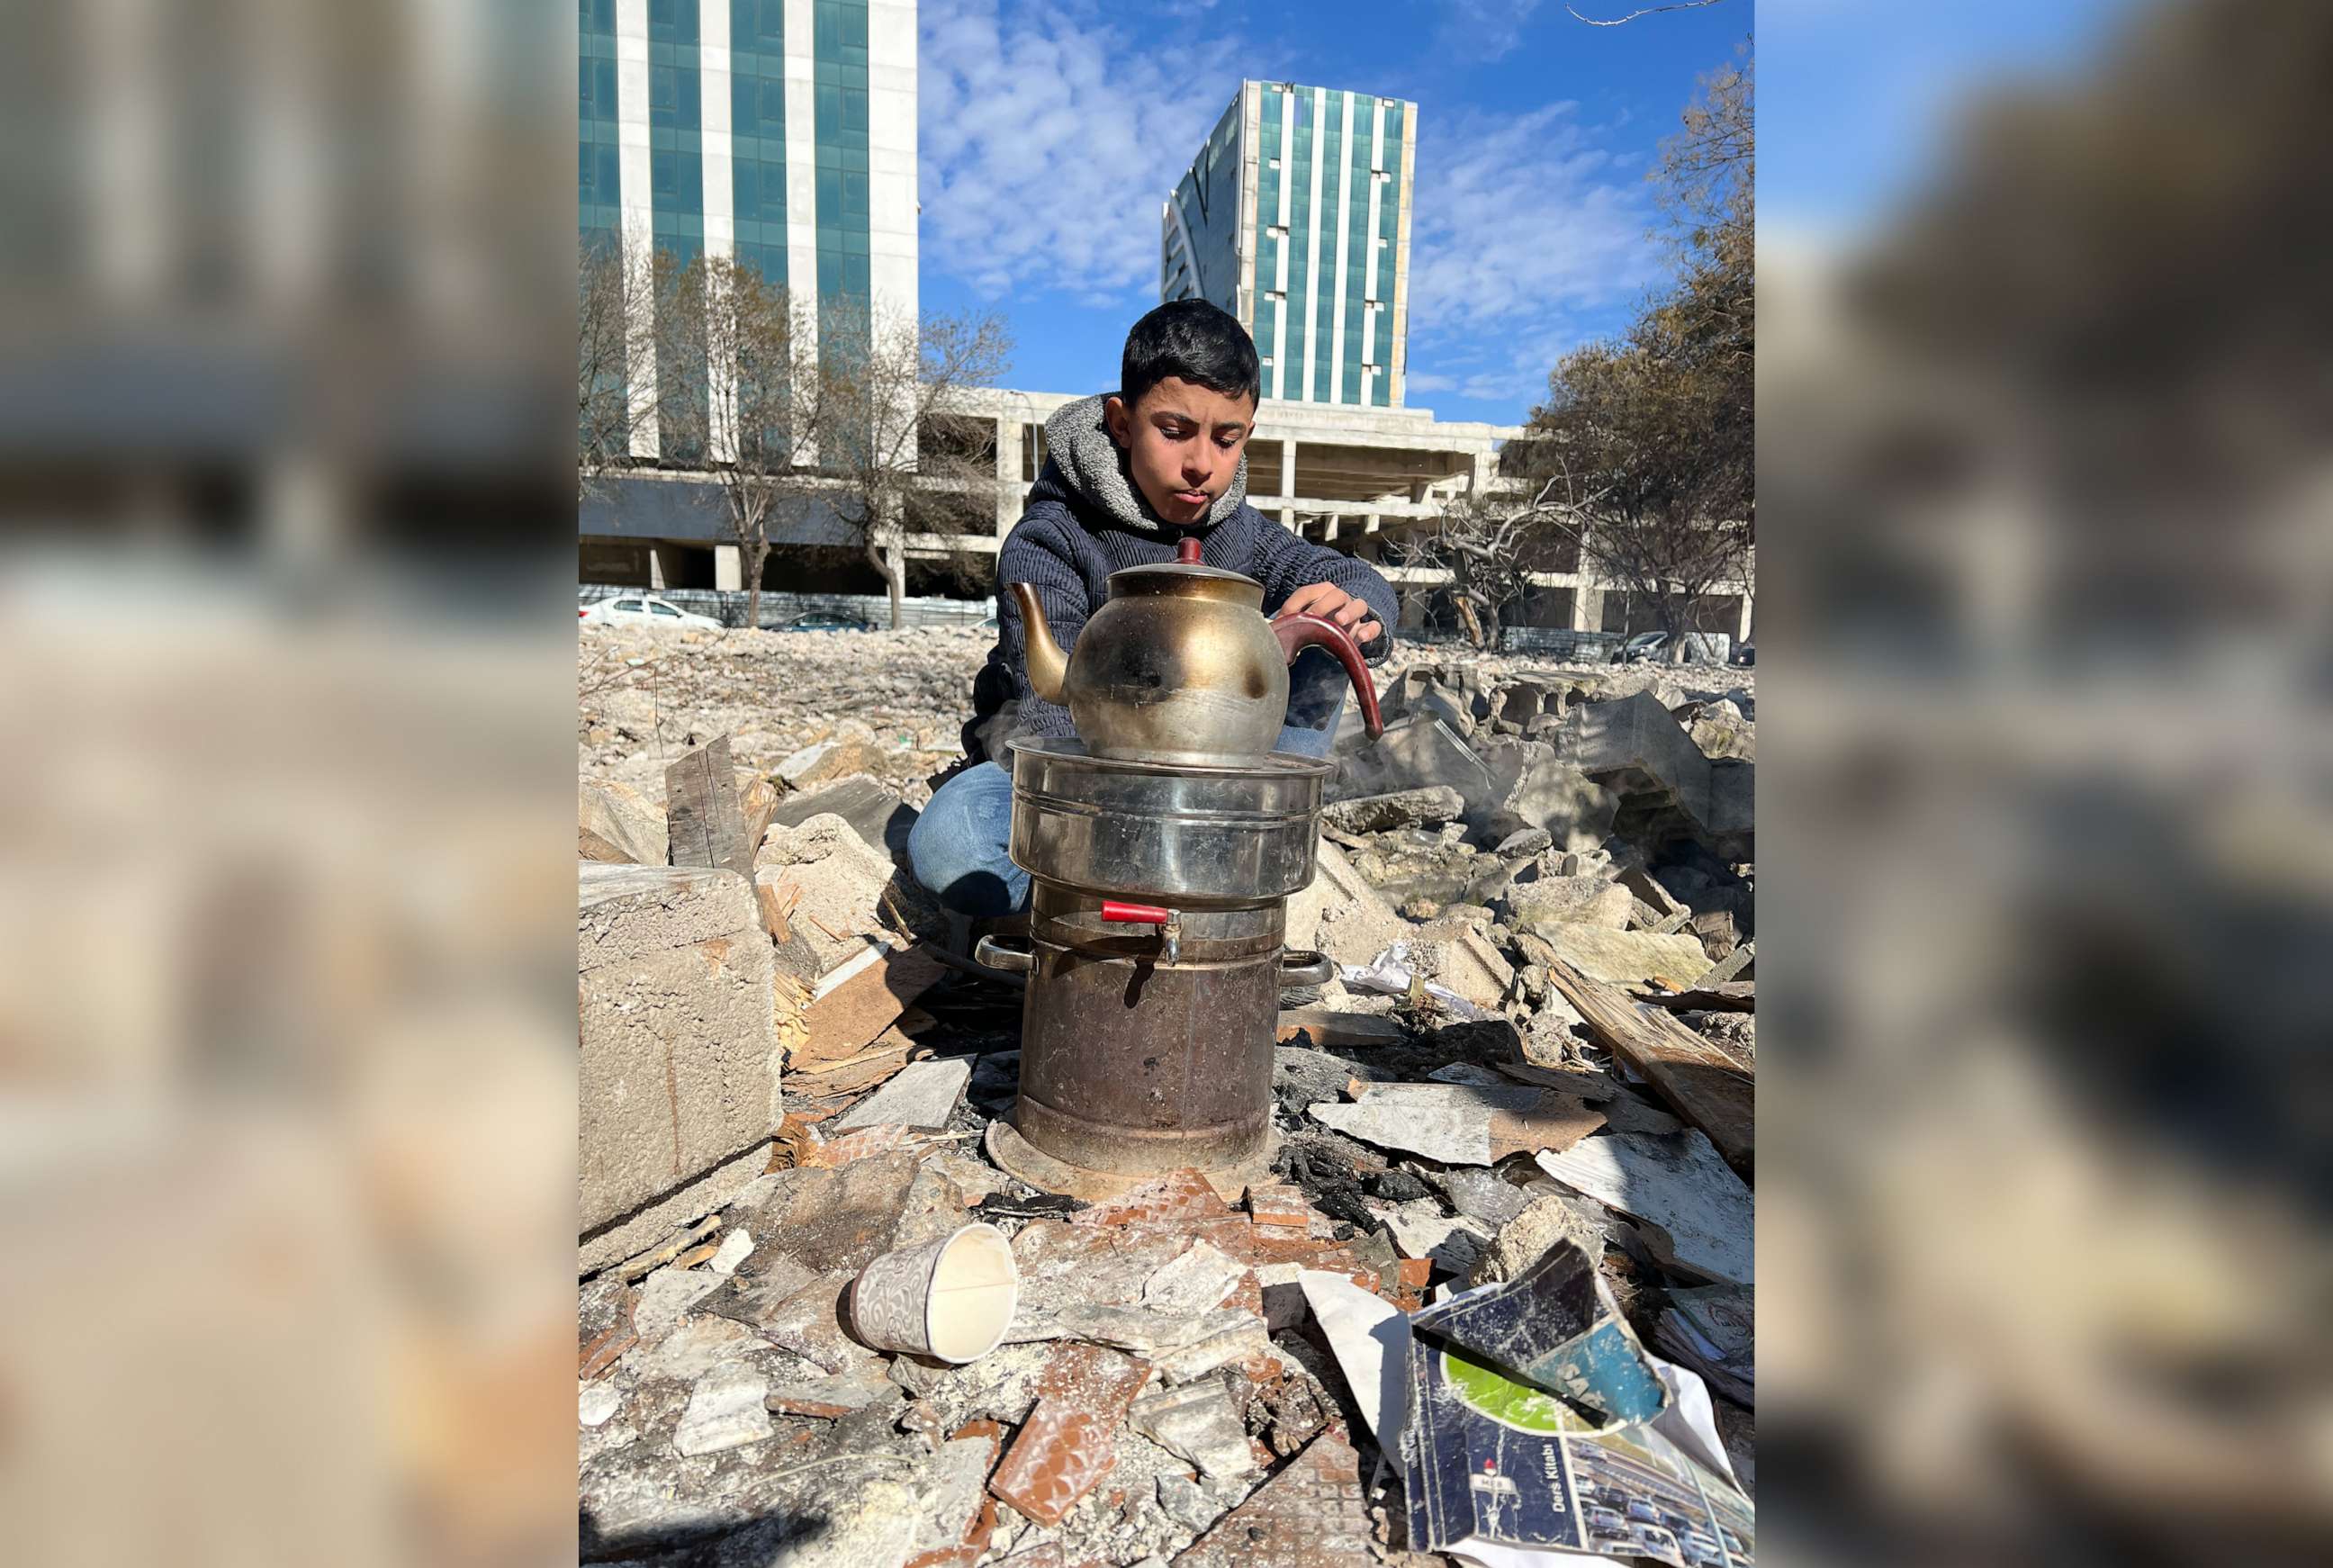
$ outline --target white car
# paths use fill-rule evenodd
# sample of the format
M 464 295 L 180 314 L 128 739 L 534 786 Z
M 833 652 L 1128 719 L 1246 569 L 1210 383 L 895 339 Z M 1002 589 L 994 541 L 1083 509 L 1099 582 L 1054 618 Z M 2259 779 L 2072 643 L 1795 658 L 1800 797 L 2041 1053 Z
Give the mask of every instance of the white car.
M 667 626 L 720 630 L 724 623 L 712 618 L 681 610 L 660 597 L 636 593 L 603 600 L 580 610 L 580 623 L 587 624 L 648 621 Z

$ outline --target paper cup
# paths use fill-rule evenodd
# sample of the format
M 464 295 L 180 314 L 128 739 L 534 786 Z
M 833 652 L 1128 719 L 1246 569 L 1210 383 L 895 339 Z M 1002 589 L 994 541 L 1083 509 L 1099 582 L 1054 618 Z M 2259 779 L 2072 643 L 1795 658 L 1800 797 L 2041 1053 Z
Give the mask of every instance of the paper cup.
M 975 1222 L 942 1239 L 884 1255 L 867 1265 L 854 1281 L 850 1305 L 856 1337 L 871 1348 L 917 1354 L 961 1365 L 994 1351 L 1011 1323 L 1017 1301 L 1017 1268 L 1008 1238 L 994 1226 Z

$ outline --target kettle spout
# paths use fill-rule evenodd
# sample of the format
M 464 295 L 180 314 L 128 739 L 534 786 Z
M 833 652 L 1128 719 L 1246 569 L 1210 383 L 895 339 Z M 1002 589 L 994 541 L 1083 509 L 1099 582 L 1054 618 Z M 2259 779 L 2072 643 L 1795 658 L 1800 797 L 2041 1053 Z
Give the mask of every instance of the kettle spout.
M 1022 620 L 1025 664 L 1031 689 L 1039 699 L 1058 705 L 1062 701 L 1067 663 L 1066 657 L 1052 638 L 1034 588 L 1024 582 L 1007 584 Z

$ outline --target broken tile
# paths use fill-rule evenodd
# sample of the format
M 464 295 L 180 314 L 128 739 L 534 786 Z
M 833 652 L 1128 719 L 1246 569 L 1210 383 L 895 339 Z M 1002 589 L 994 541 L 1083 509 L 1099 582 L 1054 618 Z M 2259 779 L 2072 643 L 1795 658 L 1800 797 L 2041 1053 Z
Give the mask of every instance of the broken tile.
M 1680 1270 L 1723 1283 L 1754 1284 L 1754 1207 L 1752 1194 L 1702 1131 L 1692 1130 L 1668 1138 L 1645 1134 L 1609 1134 L 1587 1140 L 1565 1153 L 1541 1152 L 1536 1162 L 1551 1176 L 1610 1207 L 1659 1227 L 1666 1236 L 1647 1236 L 1656 1253 L 1665 1252 Z
M 1036 1385 L 1039 1396 L 1069 1398 L 1114 1426 L 1148 1380 L 1151 1369 L 1144 1362 L 1112 1350 L 1085 1343 L 1061 1346 L 1047 1361 Z
M 1233 1212 L 1199 1170 L 1184 1168 L 1128 1190 L 1120 1197 L 1096 1203 L 1073 1217 L 1070 1223 L 1088 1226 L 1116 1227 L 1169 1224 L 1221 1217 Z
M 1304 1230 L 1314 1215 L 1301 1188 L 1291 1183 L 1248 1187 L 1245 1201 L 1254 1225 Z
M 1316 1438 L 1303 1452 L 1174 1560 L 1175 1568 L 1249 1568 L 1255 1564 L 1326 1565 L 1369 1562 L 1372 1528 L 1355 1449 L 1333 1429 Z
M 1214 1477 L 1230 1478 L 1249 1473 L 1256 1468 L 1244 1423 L 1227 1389 L 1219 1380 L 1205 1379 L 1152 1393 L 1136 1400 L 1127 1417 L 1131 1428 Z
M 1181 1314 L 1205 1312 L 1221 1304 L 1247 1272 L 1247 1266 L 1201 1238 L 1170 1263 L 1163 1266 L 1143 1284 L 1142 1304 L 1154 1310 Z
M 1058 1394 L 1042 1398 L 988 1484 L 991 1491 L 1022 1515 L 1049 1525 L 1058 1525 L 1074 1505 L 1094 1488 L 1116 1464 L 1117 1457 L 1109 1422 Z
M 963 1099 L 973 1071 L 971 1060 L 960 1057 L 911 1062 L 875 1092 L 854 1106 L 833 1124 L 840 1132 L 865 1127 L 891 1126 L 931 1131 L 945 1130 Z
M 764 1375 L 746 1362 L 727 1361 L 705 1373 L 694 1388 L 673 1440 L 676 1450 L 685 1456 L 696 1457 L 765 1440 L 775 1429 L 763 1402 L 768 1387 Z

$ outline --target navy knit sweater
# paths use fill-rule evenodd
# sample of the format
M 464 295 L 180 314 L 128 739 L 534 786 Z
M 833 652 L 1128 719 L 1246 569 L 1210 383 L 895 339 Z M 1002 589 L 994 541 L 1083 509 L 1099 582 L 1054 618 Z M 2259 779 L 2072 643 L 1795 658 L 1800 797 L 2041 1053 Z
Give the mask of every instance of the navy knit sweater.
M 1101 425 L 1100 396 L 1066 406 L 1047 423 L 1049 457 L 1031 493 L 1028 507 L 1001 547 L 997 567 L 999 639 L 974 683 L 974 717 L 962 732 L 968 759 L 1004 761 L 1003 740 L 1017 729 L 1055 737 L 1075 734 L 1067 708 L 1036 698 L 1028 684 L 1022 618 L 1004 585 L 1020 581 L 1033 586 L 1055 641 L 1068 653 L 1089 615 L 1109 598 L 1108 575 L 1125 567 L 1173 562 L 1184 529 L 1158 519 L 1132 484 L 1121 452 Z M 1385 630 L 1360 649 L 1368 664 L 1379 665 L 1390 653 L 1399 609 L 1391 585 L 1368 563 L 1304 540 L 1245 504 L 1244 457 L 1229 489 L 1215 505 L 1201 536 L 1204 563 L 1253 577 L 1263 585 L 1263 612 L 1271 616 L 1301 587 L 1325 581 L 1366 601 Z M 1309 649 L 1301 660 L 1330 659 L 1325 650 Z

